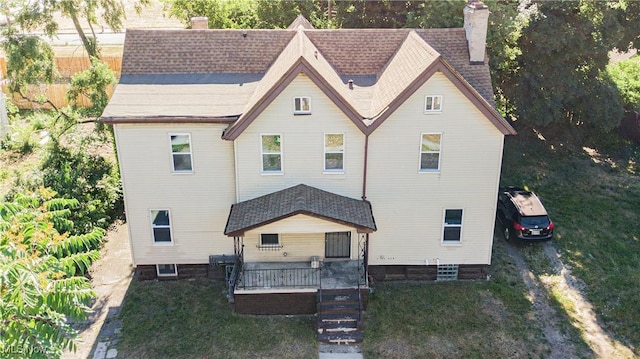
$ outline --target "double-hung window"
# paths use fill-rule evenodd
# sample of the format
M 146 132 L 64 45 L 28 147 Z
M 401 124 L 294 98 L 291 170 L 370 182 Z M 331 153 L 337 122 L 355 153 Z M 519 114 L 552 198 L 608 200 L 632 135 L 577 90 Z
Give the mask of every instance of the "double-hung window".
M 311 98 L 307 96 L 305 97 L 294 97 L 294 114 L 311 114 Z
M 440 95 L 429 95 L 425 97 L 425 113 L 441 112 L 442 110 L 442 96 Z
M 421 136 L 420 161 L 419 170 L 422 172 L 435 172 L 439 171 L 441 144 L 442 135 L 437 133 L 423 133 Z
M 150 210 L 151 217 L 151 221 L 153 242 L 154 245 L 169 245 L 173 244 L 172 234 L 171 229 L 170 214 L 169 210 Z
M 462 222 L 463 216 L 463 209 L 445 209 L 443 228 L 443 243 L 460 243 L 461 241 Z
M 282 139 L 280 134 L 269 134 L 267 135 L 261 135 L 261 140 L 262 171 L 264 173 L 282 173 Z
M 324 134 L 324 171 L 329 172 L 342 173 L 344 170 L 344 156 L 345 152 L 344 143 L 344 134 Z
M 192 160 L 191 141 L 190 134 L 171 134 L 170 139 L 172 159 L 172 171 L 178 173 L 191 173 L 193 170 Z

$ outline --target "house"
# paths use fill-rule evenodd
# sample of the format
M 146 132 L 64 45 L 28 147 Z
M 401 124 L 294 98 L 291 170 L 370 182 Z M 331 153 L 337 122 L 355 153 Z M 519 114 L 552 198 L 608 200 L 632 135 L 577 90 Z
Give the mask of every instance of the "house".
M 371 281 L 401 279 L 445 280 L 486 278 L 490 261 L 504 136 L 516 134 L 510 124 L 496 112 L 485 47 L 489 11 L 484 4 L 472 0 L 466 5 L 464 29 L 315 29 L 303 18 L 299 18 L 286 30 L 208 30 L 198 18 L 190 30 L 126 30 L 121 79 L 100 120 L 113 125 L 122 177 L 133 261 L 141 278 L 170 278 L 203 275 L 225 276 L 236 311 L 243 313 L 316 313 L 318 291 L 334 288 L 356 288 L 360 309 Z

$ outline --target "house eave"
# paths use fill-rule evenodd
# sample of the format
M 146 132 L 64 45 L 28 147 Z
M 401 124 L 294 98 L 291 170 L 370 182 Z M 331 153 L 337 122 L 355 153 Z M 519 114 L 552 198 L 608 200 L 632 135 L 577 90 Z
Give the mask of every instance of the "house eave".
M 238 119 L 240 115 L 232 115 L 230 116 L 152 116 L 130 117 L 100 117 L 98 121 L 109 124 L 114 124 L 155 123 L 159 124 L 164 123 L 208 123 L 229 124 L 234 122 Z

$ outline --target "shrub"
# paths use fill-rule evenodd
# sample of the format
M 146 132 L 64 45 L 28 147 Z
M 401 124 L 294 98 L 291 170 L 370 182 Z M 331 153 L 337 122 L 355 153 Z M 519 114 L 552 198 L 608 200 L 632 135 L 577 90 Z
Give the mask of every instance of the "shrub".
M 72 214 L 69 219 L 75 223 L 73 233 L 84 233 L 92 227 L 106 228 L 123 213 L 122 193 L 117 168 L 102 156 L 89 154 L 83 146 L 75 149 L 64 147 L 56 141 L 52 141 L 50 148 L 41 165 L 44 186 L 49 187 L 58 193 L 60 197 L 77 199 L 80 205 Z

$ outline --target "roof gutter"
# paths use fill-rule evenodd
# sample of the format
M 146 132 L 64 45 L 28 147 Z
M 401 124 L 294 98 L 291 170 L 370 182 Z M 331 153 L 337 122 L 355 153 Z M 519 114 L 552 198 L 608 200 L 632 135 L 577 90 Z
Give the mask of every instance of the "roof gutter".
M 241 115 L 233 115 L 229 116 L 152 116 L 130 117 L 117 117 L 103 116 L 99 118 L 99 121 L 110 124 L 143 123 L 222 123 L 226 124 L 235 122 L 239 117 Z

